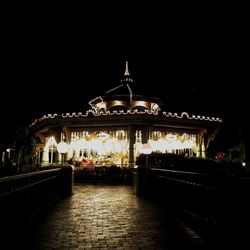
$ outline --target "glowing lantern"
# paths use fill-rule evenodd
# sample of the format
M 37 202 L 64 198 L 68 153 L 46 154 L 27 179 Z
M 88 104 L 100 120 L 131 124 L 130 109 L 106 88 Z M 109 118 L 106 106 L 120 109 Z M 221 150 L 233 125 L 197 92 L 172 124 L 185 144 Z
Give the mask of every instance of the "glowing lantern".
M 62 155 L 62 159 L 61 163 L 63 164 L 65 160 L 64 154 L 65 155 L 69 150 L 69 145 L 65 142 L 61 141 L 57 146 L 57 148 L 58 152 Z
M 146 155 L 146 167 L 148 167 L 148 155 L 151 154 L 152 150 L 152 148 L 150 144 L 149 143 L 145 143 L 144 145 L 143 143 L 141 149 L 142 153 Z

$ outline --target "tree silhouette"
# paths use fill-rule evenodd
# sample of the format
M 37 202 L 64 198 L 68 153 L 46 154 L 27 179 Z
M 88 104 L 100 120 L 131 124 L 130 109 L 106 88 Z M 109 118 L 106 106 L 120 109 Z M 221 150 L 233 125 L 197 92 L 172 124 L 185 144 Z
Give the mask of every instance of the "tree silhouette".
M 25 126 L 17 129 L 16 137 L 15 141 L 14 146 L 16 157 L 16 161 L 18 172 L 22 172 L 25 171 L 24 167 L 29 166 L 30 169 L 31 168 L 35 166 L 36 160 L 36 155 L 35 146 L 37 141 L 36 141 L 35 137 L 29 129 L 29 128 Z

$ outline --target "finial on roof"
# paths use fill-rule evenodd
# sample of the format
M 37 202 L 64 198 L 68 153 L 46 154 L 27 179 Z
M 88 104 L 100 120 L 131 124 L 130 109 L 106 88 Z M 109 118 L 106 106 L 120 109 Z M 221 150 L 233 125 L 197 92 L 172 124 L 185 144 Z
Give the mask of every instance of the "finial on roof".
M 128 61 L 126 61 L 126 66 L 124 75 L 128 75 L 129 77 L 130 73 L 129 75 L 128 65 Z

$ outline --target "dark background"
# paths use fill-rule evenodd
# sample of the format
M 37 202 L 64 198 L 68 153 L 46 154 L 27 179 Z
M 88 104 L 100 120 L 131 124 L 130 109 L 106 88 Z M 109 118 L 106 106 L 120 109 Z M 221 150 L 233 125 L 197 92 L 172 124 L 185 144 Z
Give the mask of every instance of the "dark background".
M 247 138 L 247 131 L 249 68 L 249 44 L 247 19 L 242 11 L 233 7 L 228 8 L 205 8 L 201 6 L 195 10 L 179 6 L 173 9 L 159 6 L 154 10 L 150 6 L 135 9 L 131 4 L 127 9 L 112 6 L 109 12 L 105 12 L 100 6 L 99 10 L 84 8 L 72 10 L 57 10 L 43 11 L 36 9 L 27 13 L 8 8 L 2 24 L 1 56 L 0 147 L 12 147 L 16 129 L 22 125 L 28 125 L 36 118 L 49 113 L 84 112 L 89 109 L 88 101 L 104 93 L 108 90 L 118 85 L 125 68 L 125 60 L 129 61 L 129 70 L 135 81 L 131 86 L 133 93 L 161 98 L 165 105 L 162 109 L 169 112 L 187 112 L 191 114 L 214 116 L 222 118 L 226 128 L 225 138 L 231 133 L 231 137 L 237 137 L 240 129 L 245 132 L 243 137 Z

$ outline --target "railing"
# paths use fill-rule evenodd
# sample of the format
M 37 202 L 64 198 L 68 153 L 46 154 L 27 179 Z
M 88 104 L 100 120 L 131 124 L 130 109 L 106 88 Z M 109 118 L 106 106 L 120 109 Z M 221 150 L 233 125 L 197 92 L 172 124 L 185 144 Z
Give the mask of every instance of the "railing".
M 250 209 L 250 179 L 239 177 L 230 178 L 223 175 L 198 173 L 155 168 L 142 168 L 141 172 L 137 171 L 137 182 L 139 185 L 138 189 L 141 193 L 158 200 L 162 201 L 166 204 L 173 206 L 177 210 L 184 212 L 187 216 L 191 215 L 201 223 L 206 224 L 215 229 L 223 228 L 223 230 L 228 230 L 242 232 L 242 230 L 249 232 L 250 230 L 250 217 L 249 213 Z
M 151 168 L 150 169 L 152 173 L 152 176 L 156 177 L 160 179 L 163 179 L 181 184 L 189 185 L 205 189 L 212 190 L 222 191 L 222 190 L 215 179 L 212 180 L 207 174 L 201 173 L 192 172 L 184 171 L 178 171 L 165 169 Z
M 59 167 L 58 169 L 54 169 L 30 173 L 17 175 L 8 177 L 4 177 L 0 179 L 0 198 L 7 196 L 13 193 L 21 191 L 25 189 L 28 189 L 34 186 L 38 185 L 42 183 L 47 183 L 49 184 L 53 179 L 58 178 L 60 170 Z
M 161 198 L 168 201 L 178 209 L 180 209 L 183 211 L 188 211 L 196 217 L 205 220 L 215 220 L 220 209 L 222 209 L 222 202 L 223 198 L 226 194 L 226 190 L 216 185 L 214 181 L 210 180 L 207 174 L 183 171 L 179 171 L 169 170 L 163 169 L 151 168 L 151 174 L 150 178 L 151 186 L 154 186 L 153 191 L 154 193 L 158 193 L 162 196 Z
M 0 220 L 1 222 L 0 231 L 6 227 L 10 227 L 18 223 L 26 223 L 35 218 L 38 214 L 51 205 L 61 197 L 71 193 L 72 177 L 72 168 L 61 168 L 56 169 L 46 170 L 13 176 L 0 178 Z

